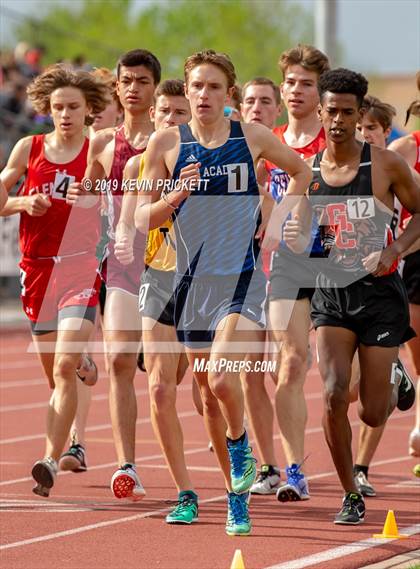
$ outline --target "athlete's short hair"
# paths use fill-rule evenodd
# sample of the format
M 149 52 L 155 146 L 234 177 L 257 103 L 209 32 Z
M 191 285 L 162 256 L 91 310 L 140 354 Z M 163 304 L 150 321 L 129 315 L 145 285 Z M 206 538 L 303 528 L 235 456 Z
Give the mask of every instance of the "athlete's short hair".
M 168 79 L 159 84 L 154 93 L 154 101 L 156 102 L 157 98 L 161 96 L 178 96 L 185 97 L 184 82 L 179 79 Z
M 242 96 L 244 99 L 246 90 L 249 86 L 256 85 L 266 85 L 272 88 L 276 104 L 280 105 L 281 101 L 280 90 L 278 86 L 270 79 L 265 77 L 256 77 L 246 83 L 245 83 L 242 89 Z
M 50 98 L 52 93 L 57 89 L 67 87 L 73 87 L 78 89 L 82 92 L 87 104 L 91 109 L 92 115 L 96 115 L 102 112 L 108 103 L 109 97 L 109 92 L 107 86 L 101 81 L 92 76 L 88 71 L 74 70 L 67 64 L 56 64 L 49 67 L 40 75 L 35 78 L 29 85 L 27 89 L 28 97 L 34 108 L 39 114 L 46 115 L 50 113 Z M 89 125 L 93 123 L 93 116 L 87 116 L 84 124 Z
M 278 63 L 284 79 L 288 68 L 293 65 L 299 65 L 305 69 L 317 73 L 319 76 L 330 69 L 328 57 L 314 46 L 305 44 L 298 44 L 297 46 L 283 52 L 280 56 Z
M 417 117 L 420 117 L 420 101 L 418 100 L 414 100 L 410 105 L 406 112 L 406 118 L 405 125 L 406 125 L 411 115 L 413 115 Z M 418 71 L 416 75 L 417 88 L 420 92 L 420 71 Z
M 123 110 L 121 103 L 116 91 L 116 87 L 117 79 L 115 74 L 109 69 L 105 67 L 101 67 L 99 68 L 95 68 L 91 73 L 94 77 L 105 84 L 109 91 L 111 95 L 113 100 L 117 103 L 119 110 Z
M 338 94 L 352 94 L 356 96 L 360 108 L 368 90 L 368 81 L 363 75 L 344 68 L 338 68 L 324 72 L 320 77 L 318 83 L 318 89 L 321 101 L 325 92 L 330 92 Z
M 161 79 L 161 66 L 159 61 L 156 56 L 147 50 L 141 49 L 133 49 L 121 55 L 117 63 L 117 77 L 119 80 L 120 74 L 121 66 L 132 67 L 141 65 L 147 68 L 152 73 L 155 85 L 159 83 Z
M 185 82 L 187 83 L 191 71 L 196 67 L 203 64 L 211 64 L 219 68 L 226 76 L 228 83 L 228 88 L 234 87 L 236 80 L 236 73 L 232 62 L 228 55 L 224 53 L 213 51 L 215 50 L 203 50 L 192 55 L 187 58 L 184 65 L 184 72 Z
M 397 116 L 396 115 L 396 109 L 391 105 L 382 101 L 376 97 L 368 95 L 363 98 L 362 109 L 365 115 L 368 114 L 375 120 L 380 123 L 384 131 L 385 131 L 392 126 L 393 117 Z

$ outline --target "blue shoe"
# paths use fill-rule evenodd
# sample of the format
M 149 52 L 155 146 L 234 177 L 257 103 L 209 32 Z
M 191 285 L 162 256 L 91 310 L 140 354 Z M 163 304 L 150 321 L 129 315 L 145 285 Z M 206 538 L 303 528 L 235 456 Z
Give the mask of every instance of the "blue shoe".
M 237 494 L 233 492 L 228 492 L 227 498 L 228 500 L 228 512 L 226 526 L 226 533 L 230 536 L 245 536 L 250 534 L 251 530 L 251 522 L 249 517 L 248 506 L 250 495 L 247 491 L 247 493 Z
M 231 479 L 232 491 L 237 494 L 241 494 L 249 491 L 255 480 L 257 472 L 256 469 L 256 460 L 252 455 L 252 448 L 248 446 L 248 438 L 246 433 L 242 442 L 233 442 L 228 439 L 227 444 L 230 459 L 231 471 Z
M 305 476 L 300 470 L 301 465 L 293 464 L 289 467 L 286 467 L 287 482 L 278 488 L 276 496 L 278 500 L 282 502 L 306 500 L 310 499 L 308 482 Z

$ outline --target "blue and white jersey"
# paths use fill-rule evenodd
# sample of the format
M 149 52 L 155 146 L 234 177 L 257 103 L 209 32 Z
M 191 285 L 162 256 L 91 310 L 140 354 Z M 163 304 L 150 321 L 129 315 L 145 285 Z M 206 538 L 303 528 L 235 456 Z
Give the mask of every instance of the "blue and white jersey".
M 180 136 L 180 151 L 173 175 L 173 180 L 179 179 L 180 170 L 191 163 L 200 162 L 200 182 L 196 188 L 176 211 L 174 224 L 177 247 L 177 273 L 198 276 L 218 276 L 238 274 L 255 269 L 258 261 L 259 251 L 259 243 L 254 237 L 260 222 L 260 197 L 252 157 L 239 122 L 230 121 L 230 136 L 225 144 L 217 148 L 209 149 L 204 147 L 195 139 L 189 126 L 185 124 L 179 126 Z

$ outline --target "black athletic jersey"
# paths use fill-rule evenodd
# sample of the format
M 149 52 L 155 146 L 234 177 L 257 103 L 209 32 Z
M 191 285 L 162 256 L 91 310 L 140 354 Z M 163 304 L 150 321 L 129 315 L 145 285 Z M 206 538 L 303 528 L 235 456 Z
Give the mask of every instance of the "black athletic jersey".
M 177 256 L 177 273 L 199 276 L 210 275 L 220 276 L 236 274 L 255 269 L 258 261 L 259 243 L 254 237 L 260 221 L 260 204 L 259 191 L 252 157 L 239 122 L 230 121 L 230 134 L 226 143 L 217 148 L 209 149 L 202 146 L 194 137 L 188 124 L 179 125 L 180 151 L 173 175 L 173 182 L 179 180 L 180 169 L 192 163 L 200 162 L 200 180 L 196 188 L 180 206 L 175 213 L 174 227 L 176 236 Z
M 319 235 L 325 257 L 320 264 L 321 272 L 338 284 L 344 285 L 359 279 L 368 274 L 361 261 L 371 253 L 380 251 L 393 240 L 392 226 L 394 213 L 373 196 L 371 173 L 371 149 L 369 144 L 364 143 L 358 171 L 354 179 L 347 184 L 337 187 L 328 185 L 322 177 L 320 165 L 324 151 L 317 154 L 313 164 L 313 178 L 309 188 L 310 199 L 319 228 Z M 398 266 L 396 262 L 387 273 L 393 273 Z

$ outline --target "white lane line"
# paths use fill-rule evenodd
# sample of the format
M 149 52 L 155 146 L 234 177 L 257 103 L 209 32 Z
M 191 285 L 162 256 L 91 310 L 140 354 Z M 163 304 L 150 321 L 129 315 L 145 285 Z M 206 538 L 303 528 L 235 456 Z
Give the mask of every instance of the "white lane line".
M 371 538 L 346 544 L 342 546 L 311 555 L 301 558 L 280 563 L 266 568 L 267 569 L 301 569 L 322 563 L 324 563 L 350 555 L 355 554 L 373 547 L 377 547 L 395 541 L 394 539 L 382 539 Z M 420 523 L 406 528 L 400 528 L 401 532 L 411 536 L 420 533 Z
M 220 473 L 220 467 L 197 466 L 190 466 L 190 465 L 187 467 L 188 471 L 192 471 L 213 472 Z M 142 464 L 141 467 L 142 469 L 146 468 L 155 469 L 164 469 L 168 470 L 168 466 L 165 464 Z
M 45 433 L 38 433 L 38 434 L 16 437 L 8 439 L 4 439 L 0 440 L 0 444 L 14 444 L 20 442 L 24 442 L 28 441 L 44 439 L 46 435 Z M 101 424 L 92 426 L 88 426 L 86 429 L 87 432 L 94 432 L 96 431 L 112 429 L 111 423 Z M 198 415 L 197 414 L 196 410 L 192 411 L 178 413 L 178 418 L 185 418 Z M 147 424 L 151 422 L 149 417 L 145 418 L 137 419 L 136 425 Z
M 104 521 L 54 533 L 11 543 L 2 545 L 0 547 L 0 551 L 46 541 L 77 534 L 101 528 L 128 522 L 135 521 L 170 511 L 174 507 L 172 506 L 165 508 L 150 511 L 130 516 Z M 226 500 L 226 493 L 206 500 L 200 500 L 200 504 L 208 503 Z
M 0 412 L 2 413 L 18 411 L 23 411 L 46 407 L 47 407 L 49 401 L 45 400 L 43 401 L 34 403 L 3 406 L 0 406 Z M 97 394 L 92 396 L 92 401 L 107 401 L 109 398 L 109 392 Z M 141 396 L 148 395 L 149 391 L 148 389 L 139 389 L 135 391 L 135 396 Z M 191 384 L 186 384 L 178 386 L 177 391 L 187 391 L 191 390 Z M 99 377 L 99 379 L 108 377 L 104 375 Z M 45 385 L 47 380 L 44 380 Z
M 39 359 L 32 359 L 28 360 L 20 360 L 15 362 L 11 362 L 3 363 L 0 368 L 0 374 L 5 371 L 9 369 L 26 368 L 37 365 L 39 366 L 40 364 Z M 9 350 L 7 350 L 8 355 L 10 354 Z M 22 353 L 21 351 L 18 353 Z
M 156 454 L 140 457 L 136 457 L 135 461 L 136 464 L 152 460 L 164 459 L 162 452 L 158 454 Z M 0 483 L 0 487 L 24 482 L 33 481 L 33 477 L 24 477 L 24 478 L 2 481 Z M 115 461 L 107 463 L 91 466 L 89 466 L 89 471 L 99 470 L 107 468 L 116 467 L 116 462 Z M 185 450 L 183 455 L 190 455 L 200 453 L 205 451 L 209 452 L 208 450 L 208 446 L 200 447 L 200 448 Z M 70 471 L 60 471 L 57 476 L 63 476 L 68 475 L 73 473 Z M 190 412 L 191 416 L 196 413 Z
M 3 382 L 0 383 L 0 389 L 5 389 L 19 387 L 28 387 L 42 385 L 47 385 L 47 381 L 46 378 L 37 378 L 39 379 L 9 381 Z

